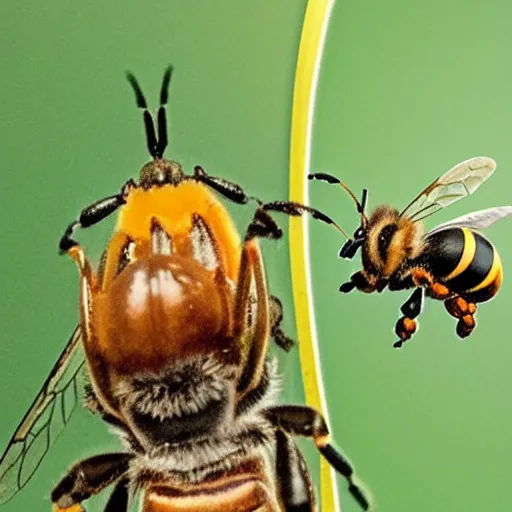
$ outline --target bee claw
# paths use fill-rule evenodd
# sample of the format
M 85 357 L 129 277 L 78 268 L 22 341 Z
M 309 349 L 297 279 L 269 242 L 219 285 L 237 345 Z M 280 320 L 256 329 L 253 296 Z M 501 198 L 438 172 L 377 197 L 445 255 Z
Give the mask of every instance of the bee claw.
M 399 341 L 396 341 L 393 345 L 394 348 L 398 349 L 402 347 L 403 345 L 403 341 L 401 340 L 397 340 Z

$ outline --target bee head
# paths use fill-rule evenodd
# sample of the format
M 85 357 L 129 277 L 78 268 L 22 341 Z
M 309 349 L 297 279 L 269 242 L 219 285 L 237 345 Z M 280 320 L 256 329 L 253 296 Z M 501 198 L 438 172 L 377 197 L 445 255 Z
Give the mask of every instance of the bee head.
M 394 274 L 403 264 L 406 260 L 418 256 L 422 246 L 422 226 L 407 218 L 401 216 L 398 210 L 392 206 L 382 205 L 375 209 L 369 218 L 363 251 L 363 264 L 368 273 L 378 275 L 382 278 L 387 278 Z
M 166 106 L 168 101 L 169 87 L 173 70 L 173 66 L 168 66 L 163 77 L 160 93 L 160 105 L 157 114 L 155 127 L 155 120 L 148 109 L 147 103 L 141 88 L 137 80 L 133 74 L 127 72 L 127 78 L 135 94 L 137 105 L 142 111 L 148 151 L 154 160 L 144 165 L 140 173 L 140 178 L 139 182 L 142 187 L 147 188 L 168 184 L 179 184 L 185 177 L 180 163 L 163 159 L 163 155 L 168 144 Z

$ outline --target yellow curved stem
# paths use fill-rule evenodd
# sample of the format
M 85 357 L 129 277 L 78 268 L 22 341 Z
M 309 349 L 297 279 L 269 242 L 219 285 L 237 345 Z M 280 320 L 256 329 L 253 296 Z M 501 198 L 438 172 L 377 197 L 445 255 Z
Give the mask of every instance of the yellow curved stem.
M 335 0 L 309 0 L 307 6 L 300 44 L 296 71 L 293 100 L 290 157 L 290 199 L 307 204 L 308 200 L 306 173 L 309 173 L 314 100 L 321 57 L 330 14 Z M 313 311 L 308 260 L 308 242 L 307 221 L 305 217 L 290 219 L 290 253 L 293 291 L 302 375 L 307 403 L 321 412 L 328 422 L 328 415 L 319 360 L 315 321 Z M 320 489 L 322 512 L 340 512 L 340 508 L 335 480 L 335 473 L 322 457 Z

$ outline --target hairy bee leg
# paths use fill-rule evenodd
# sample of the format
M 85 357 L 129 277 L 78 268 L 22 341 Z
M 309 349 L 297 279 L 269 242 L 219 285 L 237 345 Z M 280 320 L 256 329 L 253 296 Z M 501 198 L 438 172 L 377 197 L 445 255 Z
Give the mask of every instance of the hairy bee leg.
M 112 493 L 106 505 L 104 512 L 127 512 L 128 508 L 129 497 L 128 486 L 129 480 L 123 479 L 116 484 Z
M 409 274 L 412 280 L 414 286 L 419 287 L 426 286 L 424 287 L 429 287 L 433 285 L 434 281 L 432 274 L 422 267 L 415 267 L 410 269 Z
M 393 348 L 401 348 L 403 344 L 411 338 L 417 329 L 417 324 L 416 320 L 405 317 L 401 317 L 397 322 L 395 326 L 395 333 L 400 339 L 393 344 Z
M 234 340 L 240 340 L 242 373 L 239 379 L 237 392 L 239 400 L 258 385 L 263 371 L 268 347 L 270 325 L 269 319 L 268 295 L 261 254 L 257 240 L 251 239 L 243 244 L 234 308 Z
M 80 504 L 91 496 L 96 494 L 123 476 L 128 470 L 129 463 L 134 456 L 127 453 L 110 453 L 95 456 L 84 460 L 74 465 L 52 491 L 51 496 L 51 501 L 58 510 L 63 508 L 66 512 L 69 508 Z
M 277 240 L 281 238 L 283 233 L 276 222 L 269 213 L 266 212 L 262 207 L 257 208 L 251 221 L 246 231 L 245 240 L 247 242 L 255 238 L 265 238 Z
M 270 295 L 269 297 L 270 319 L 270 323 L 271 335 L 277 345 L 287 352 L 295 345 L 295 341 L 286 335 L 281 328 L 281 324 L 283 317 L 283 311 L 282 304 L 278 297 Z
M 366 293 L 370 293 L 375 291 L 375 286 L 370 283 L 367 278 L 362 271 L 358 271 L 351 275 L 349 281 L 341 285 L 339 289 L 340 293 L 348 293 L 355 289 Z
M 417 330 L 417 321 L 415 320 L 420 314 L 423 308 L 425 292 L 424 288 L 416 288 L 407 301 L 401 306 L 400 310 L 403 315 L 397 322 L 395 326 L 395 333 L 400 339 L 393 344 L 394 348 L 400 348 L 404 342 L 408 341 Z
M 476 326 L 476 321 L 474 315 L 467 314 L 460 318 L 458 322 L 456 327 L 456 331 L 457 335 L 461 338 L 465 338 L 469 336 L 472 332 Z
M 445 300 L 444 304 L 446 309 L 451 316 L 459 319 L 456 329 L 457 334 L 460 338 L 464 338 L 470 335 L 476 326 L 476 321 L 474 317 L 477 307 L 476 303 L 467 301 L 467 300 L 459 296 Z
M 276 470 L 279 493 L 285 512 L 311 512 L 315 510 L 315 503 L 313 490 L 310 476 L 305 462 L 303 457 L 295 443 L 285 432 L 279 429 L 276 433 Z
M 362 487 L 356 480 L 354 473 L 354 469 L 351 464 L 330 442 L 330 434 L 326 422 L 319 412 L 307 406 L 286 406 L 278 406 L 267 409 L 265 413 L 272 423 L 289 434 L 303 436 L 313 438 L 315 444 L 320 453 L 324 456 L 331 466 L 343 476 L 348 483 L 349 491 L 362 508 L 364 510 L 371 510 L 371 505 L 370 501 Z
M 451 293 L 448 287 L 442 283 L 436 281 L 430 272 L 421 267 L 414 267 L 408 272 L 415 287 L 423 287 L 427 289 L 429 296 L 438 300 L 443 300 L 449 297 Z
M 125 203 L 125 199 L 129 191 L 132 187 L 136 186 L 134 181 L 130 179 L 122 186 L 121 190 L 118 194 L 101 199 L 83 209 L 80 213 L 78 219 L 69 224 L 59 242 L 59 250 L 61 254 L 69 251 L 69 249 L 79 244 L 72 238 L 73 233 L 79 228 L 87 228 L 103 220 L 113 213 Z

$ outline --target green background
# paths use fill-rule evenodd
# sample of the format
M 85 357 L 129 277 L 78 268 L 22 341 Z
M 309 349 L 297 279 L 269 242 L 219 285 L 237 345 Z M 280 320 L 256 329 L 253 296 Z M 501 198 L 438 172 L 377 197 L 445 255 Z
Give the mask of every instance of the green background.
M 77 315 L 77 276 L 73 263 L 57 256 L 57 239 L 80 208 L 102 196 L 111 194 L 147 160 L 140 116 L 123 74 L 128 68 L 138 76 L 151 104 L 155 105 L 162 72 L 170 61 L 176 68 L 171 95 L 169 157 L 181 161 L 188 170 L 200 162 L 209 172 L 240 182 L 252 194 L 268 199 L 287 198 L 290 118 L 295 62 L 306 2 L 302 0 L 98 2 L 20 0 L 0 4 L 0 108 L 2 240 L 0 378 L 1 397 L 0 444 L 6 443 L 75 326 Z M 336 259 L 341 238 L 327 226 L 311 223 L 312 278 L 333 435 L 373 491 L 383 512 L 511 510 L 512 496 L 507 492 L 512 414 L 508 406 L 510 344 L 507 321 L 512 292 L 507 279 L 497 299 L 478 310 L 479 327 L 469 339 L 461 343 L 454 334 L 455 323 L 440 303 L 428 303 L 417 336 L 401 351 L 394 350 L 392 329 L 405 293 L 341 296 L 336 289 L 359 265 Z M 429 226 L 472 210 L 510 203 L 512 80 L 512 5 L 506 1 L 356 2 L 337 2 L 331 22 L 319 84 L 313 145 L 313 170 L 336 173 L 355 189 L 370 188 L 370 206 L 388 201 L 401 207 L 433 179 L 459 161 L 478 155 L 493 156 L 500 170 L 476 195 L 429 219 Z M 48 492 L 75 460 L 119 446 L 101 422 L 79 409 L 23 493 L 2 508 L 6 511 L 49 511 Z M 271 291 L 284 299 L 287 331 L 294 333 L 287 241 L 264 245 Z M 311 202 L 333 216 L 349 233 L 356 228 L 357 218 L 349 198 L 338 189 L 318 183 L 311 189 Z M 303 401 L 296 354 L 281 358 L 286 400 Z M 489 230 L 507 269 L 512 263 L 509 225 L 506 220 Z M 99 253 L 113 224 L 108 222 L 80 236 L 91 255 Z M 248 209 L 229 207 L 242 229 L 250 217 Z M 358 511 L 339 480 L 345 512 Z M 312 471 L 317 473 L 317 455 L 304 441 Z M 100 511 L 104 496 L 91 500 L 88 512 Z

